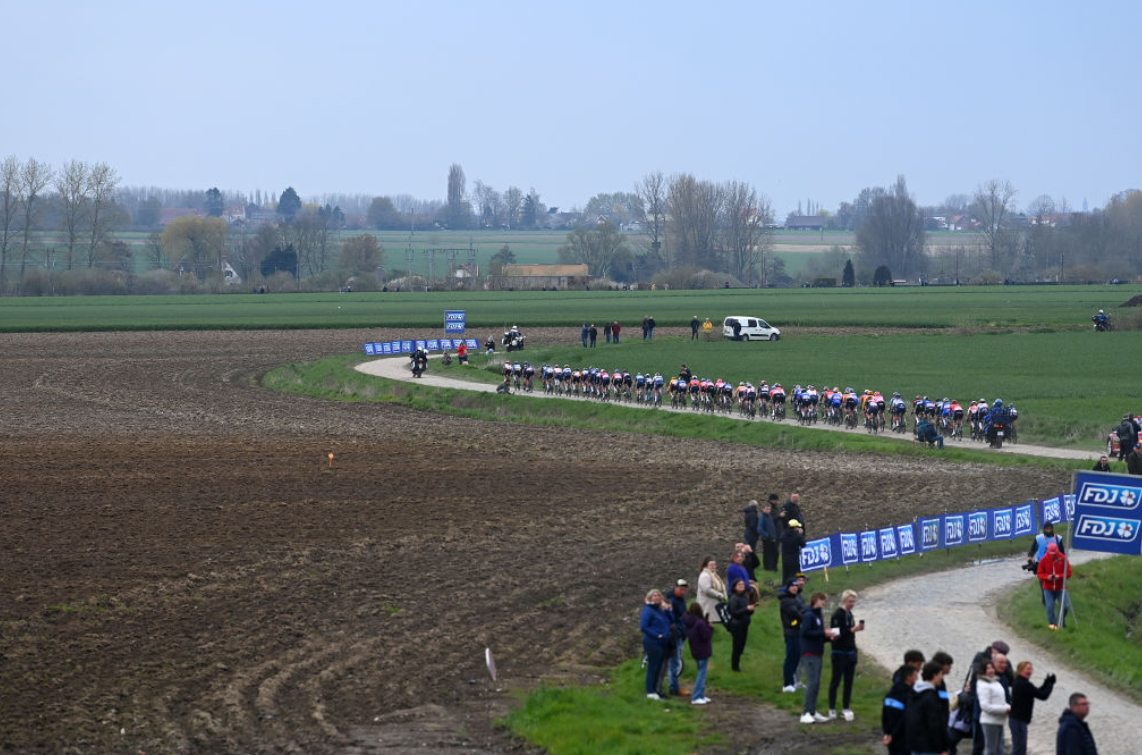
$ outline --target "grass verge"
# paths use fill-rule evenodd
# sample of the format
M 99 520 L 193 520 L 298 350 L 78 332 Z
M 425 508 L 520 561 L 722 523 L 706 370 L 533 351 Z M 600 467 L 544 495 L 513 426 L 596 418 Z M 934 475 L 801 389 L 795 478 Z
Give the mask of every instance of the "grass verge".
M 1077 565 L 1067 588 L 1078 620 L 1068 616 L 1067 628 L 1057 631 L 1049 630 L 1039 587 L 1033 580 L 1021 587 L 999 609 L 999 616 L 1022 636 L 1054 652 L 1071 665 L 1091 673 L 1109 686 L 1142 703 L 1142 569 L 1138 568 L 1137 557 L 1121 556 Z

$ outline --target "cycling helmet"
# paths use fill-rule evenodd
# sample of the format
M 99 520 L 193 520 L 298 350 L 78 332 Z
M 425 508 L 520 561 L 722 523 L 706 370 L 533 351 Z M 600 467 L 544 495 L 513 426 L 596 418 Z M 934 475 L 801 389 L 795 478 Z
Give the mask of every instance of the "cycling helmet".
M 996 408 L 1000 408 L 1004 405 L 1002 399 L 998 398 L 993 402 L 993 407 Z
M 873 391 L 871 389 L 867 389 L 864 391 L 865 395 L 872 395 Z
M 525 360 L 524 365 L 525 367 L 530 366 L 530 363 L 526 361 Z
M 846 387 L 845 392 L 848 393 L 853 393 L 855 392 L 853 388 L 851 387 Z
M 1104 314 L 1104 310 L 1100 309 L 1098 313 L 1099 315 Z
M 891 395 L 895 398 L 899 397 L 902 395 L 898 392 L 895 392 Z

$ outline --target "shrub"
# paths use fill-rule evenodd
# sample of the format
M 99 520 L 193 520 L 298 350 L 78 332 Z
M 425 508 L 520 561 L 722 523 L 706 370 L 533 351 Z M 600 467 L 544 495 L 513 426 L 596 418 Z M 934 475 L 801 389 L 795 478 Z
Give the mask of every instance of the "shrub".
M 134 292 L 139 294 L 158 295 L 168 295 L 177 293 L 179 289 L 178 277 L 171 270 L 150 270 L 137 277 L 134 284 Z

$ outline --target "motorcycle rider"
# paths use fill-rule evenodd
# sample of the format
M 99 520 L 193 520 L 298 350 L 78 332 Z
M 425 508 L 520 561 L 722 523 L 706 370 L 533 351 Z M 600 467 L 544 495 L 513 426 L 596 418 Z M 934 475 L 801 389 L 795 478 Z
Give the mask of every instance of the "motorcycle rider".
M 1091 318 L 1096 331 L 1102 331 L 1107 329 L 1109 318 L 1101 308 L 1096 315 Z
M 996 439 L 996 425 L 1002 425 L 1006 427 L 1009 421 L 1009 411 L 1005 408 L 1001 398 L 997 398 L 993 403 L 990 412 L 985 416 L 986 428 L 986 436 L 989 443 L 994 443 Z
M 425 349 L 418 345 L 411 358 L 414 374 L 419 378 L 419 374 L 426 370 L 428 355 Z

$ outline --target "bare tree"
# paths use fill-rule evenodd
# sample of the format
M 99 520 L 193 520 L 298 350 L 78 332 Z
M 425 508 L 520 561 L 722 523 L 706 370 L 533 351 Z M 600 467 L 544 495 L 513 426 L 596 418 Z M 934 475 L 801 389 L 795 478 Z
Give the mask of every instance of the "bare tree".
M 466 181 L 464 171 L 459 164 L 454 163 L 450 166 L 447 183 L 447 202 L 448 224 L 451 229 L 462 229 L 468 227 L 470 216 L 470 206 L 466 199 Z
M 20 181 L 22 169 L 22 163 L 14 154 L 4 159 L 0 166 L 0 293 L 4 292 L 4 286 L 6 279 L 6 268 L 10 246 L 16 231 L 15 224 L 17 219 L 20 200 Z
M 88 268 L 93 267 L 96 257 L 96 250 L 100 243 L 105 242 L 120 214 L 109 211 L 119 178 L 116 172 L 106 163 L 96 163 L 90 167 L 87 183 L 87 193 L 90 203 L 90 238 L 88 250 Z
M 30 236 L 36 224 L 41 203 L 38 201 L 44 188 L 50 184 L 53 174 L 50 166 L 30 157 L 21 170 L 19 188 L 23 219 L 23 238 L 20 273 L 21 284 L 24 279 L 30 248 Z
M 619 255 L 626 252 L 625 241 L 617 226 L 609 222 L 603 222 L 591 228 L 581 226 L 568 234 L 567 243 L 560 247 L 558 254 L 561 262 L 587 264 L 591 275 L 598 278 L 606 278 Z
M 65 266 L 69 271 L 73 267 L 77 245 L 84 228 L 85 217 L 89 210 L 89 170 L 86 163 L 76 160 L 72 160 L 63 164 L 55 177 L 55 186 L 62 211 L 60 221 L 65 237 L 66 249 Z
M 873 198 L 869 204 L 866 216 L 855 235 L 862 261 L 866 268 L 885 266 L 895 274 L 905 276 L 923 272 L 926 265 L 924 250 L 926 237 L 924 216 L 909 194 L 902 174 L 891 190 L 878 189 L 871 192 Z
M 519 218 L 524 196 L 523 192 L 517 187 L 511 186 L 503 193 L 503 201 L 505 220 L 508 226 L 514 228 L 519 224 Z
M 689 173 L 672 176 L 666 197 L 669 221 L 666 227 L 672 261 L 675 266 L 691 266 L 715 269 L 719 267 L 718 231 L 723 199 L 721 188 L 709 181 L 700 181 Z
M 646 225 L 645 235 L 648 239 L 651 252 L 661 252 L 663 239 L 665 232 L 668 192 L 668 182 L 661 171 L 655 171 L 648 174 L 635 184 L 635 192 L 642 201 L 645 215 Z
M 1008 180 L 991 179 L 978 187 L 973 197 L 972 212 L 980 223 L 979 233 L 983 238 L 990 257 L 992 269 L 998 271 L 1001 263 L 1001 256 L 1011 248 L 1014 232 L 1009 226 L 1009 217 L 1015 210 L 1014 198 L 1017 192 Z
M 772 230 L 768 227 L 772 221 L 772 209 L 768 199 L 763 196 L 759 197 L 754 187 L 744 182 L 732 181 L 721 186 L 723 198 L 724 220 L 722 224 L 723 246 L 728 256 L 729 270 L 742 281 L 749 283 L 755 281 L 759 261 L 764 264 L 764 256 L 772 245 Z

